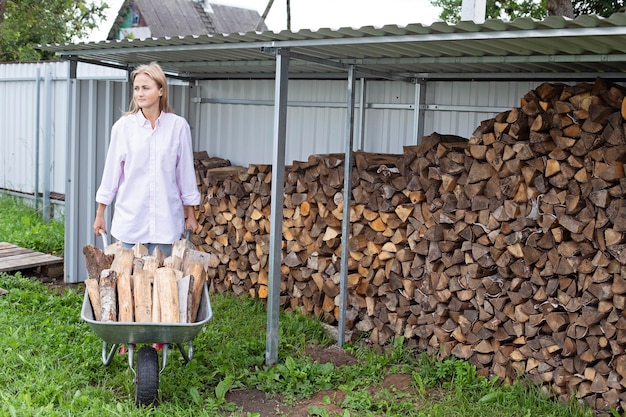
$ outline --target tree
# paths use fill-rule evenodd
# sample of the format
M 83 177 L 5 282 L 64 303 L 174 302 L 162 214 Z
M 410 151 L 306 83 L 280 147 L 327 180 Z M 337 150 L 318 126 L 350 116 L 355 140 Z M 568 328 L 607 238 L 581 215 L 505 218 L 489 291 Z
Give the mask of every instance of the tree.
M 573 6 L 571 0 L 548 0 L 547 5 L 547 11 L 549 16 L 563 16 L 571 18 L 575 17 L 574 16 Z
M 543 19 L 549 15 L 556 15 L 572 17 L 589 14 L 596 14 L 600 16 L 607 17 L 624 6 L 624 0 L 507 0 L 487 0 L 485 17 L 488 19 L 492 18 L 510 20 L 520 17 L 531 17 L 537 19 Z M 431 4 L 442 9 L 439 18 L 450 23 L 457 23 L 460 19 L 462 0 L 431 0 Z
M 496 18 L 513 20 L 518 17 L 531 17 L 539 19 L 544 18 L 546 14 L 546 7 L 545 0 L 541 0 L 541 3 L 530 0 L 522 0 L 518 1 L 512 0 L 487 0 L 485 16 L 488 20 Z M 450 23 L 456 23 L 460 21 L 462 0 L 431 0 L 431 4 L 443 9 L 438 18 Z
M 624 0 L 572 0 L 574 12 L 576 16 L 581 15 L 590 15 L 595 14 L 600 16 L 607 17 L 616 12 L 620 11 L 624 6 Z
M 82 39 L 106 17 L 104 13 L 109 6 L 101 0 L 0 0 L 0 61 L 7 61 L 18 62 L 55 59 L 54 53 L 37 49 L 37 45 L 41 44 L 64 43 Z

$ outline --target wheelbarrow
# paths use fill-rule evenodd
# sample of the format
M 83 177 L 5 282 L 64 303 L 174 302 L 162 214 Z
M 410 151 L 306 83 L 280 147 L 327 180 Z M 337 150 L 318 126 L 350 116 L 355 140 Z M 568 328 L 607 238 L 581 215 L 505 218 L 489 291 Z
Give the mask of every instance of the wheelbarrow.
M 169 348 L 173 346 L 177 346 L 186 364 L 193 358 L 193 340 L 203 327 L 212 317 L 212 310 L 206 282 L 205 282 L 195 323 L 147 323 L 125 322 L 108 322 L 96 321 L 87 291 L 85 294 L 82 307 L 81 317 L 103 341 L 102 352 L 102 361 L 105 366 L 109 364 L 117 351 L 119 346 L 123 344 L 127 345 L 128 363 L 130 368 L 134 375 L 135 391 L 135 402 L 139 405 L 149 405 L 155 402 L 158 392 L 160 376 L 166 367 Z M 152 344 L 162 345 L 162 359 L 159 367 L 158 352 Z M 135 364 L 135 346 L 142 344 L 137 354 L 137 360 Z M 106 236 L 103 240 L 106 248 Z M 184 344 L 187 344 L 186 350 Z

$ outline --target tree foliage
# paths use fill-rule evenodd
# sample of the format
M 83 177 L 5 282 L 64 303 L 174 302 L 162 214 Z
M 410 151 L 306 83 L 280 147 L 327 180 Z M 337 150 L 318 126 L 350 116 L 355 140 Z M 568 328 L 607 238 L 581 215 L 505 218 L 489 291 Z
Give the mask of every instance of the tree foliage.
M 572 0 L 575 16 L 584 15 L 590 15 L 594 14 L 600 16 L 607 17 L 616 12 L 620 11 L 624 6 L 624 0 Z
M 531 17 L 537 19 L 542 19 L 548 16 L 548 0 L 487 0 L 485 18 L 488 19 L 496 19 L 513 20 L 519 17 Z M 606 17 L 617 11 L 624 6 L 624 0 L 571 0 L 574 11 L 574 16 L 593 14 Z M 456 23 L 460 21 L 462 0 L 430 0 L 433 5 L 442 9 L 439 18 L 444 21 L 450 23 Z
M 21 62 L 54 59 L 54 55 L 50 52 L 36 49 L 39 44 L 63 43 L 82 39 L 105 18 L 104 12 L 109 6 L 101 0 L 0 0 L 0 12 L 5 5 L 4 13 L 0 14 L 0 61 Z

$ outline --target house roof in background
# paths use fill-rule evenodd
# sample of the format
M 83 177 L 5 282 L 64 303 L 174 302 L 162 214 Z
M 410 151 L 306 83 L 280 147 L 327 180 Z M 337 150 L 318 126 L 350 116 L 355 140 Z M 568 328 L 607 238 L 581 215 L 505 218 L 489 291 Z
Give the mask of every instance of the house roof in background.
M 261 18 L 258 12 L 255 10 L 219 4 L 210 3 L 216 18 L 214 21 L 216 32 L 221 34 L 243 32 L 255 31 Z M 263 23 L 261 30 L 267 30 L 267 26 Z
M 152 37 L 165 37 L 246 32 L 255 30 L 261 18 L 256 10 L 218 4 L 209 3 L 211 9 L 206 12 L 203 2 L 188 0 L 125 0 L 121 7 L 109 33 L 106 39 L 113 40 L 124 21 L 126 15 L 132 3 L 136 5 L 150 29 Z M 262 30 L 268 29 L 264 24 Z
M 481 24 L 465 21 L 454 25 L 438 22 L 428 26 L 413 24 L 405 26 L 390 25 L 378 27 L 347 28 L 272 32 L 272 31 L 135 40 L 105 41 L 96 43 L 58 44 L 44 47 L 70 59 L 130 68 L 141 62 L 158 61 L 167 72 L 198 79 L 249 78 L 273 78 L 275 74 L 275 56 L 264 52 L 275 48 L 288 49 L 292 52 L 289 69 L 291 78 L 346 78 L 346 65 L 353 64 L 367 77 L 386 78 L 372 75 L 375 71 L 396 76 L 430 79 L 562 79 L 592 79 L 599 76 L 626 79 L 626 13 L 615 13 L 611 17 L 583 16 L 574 19 L 552 16 L 540 21 L 523 17 L 509 22 L 496 19 Z

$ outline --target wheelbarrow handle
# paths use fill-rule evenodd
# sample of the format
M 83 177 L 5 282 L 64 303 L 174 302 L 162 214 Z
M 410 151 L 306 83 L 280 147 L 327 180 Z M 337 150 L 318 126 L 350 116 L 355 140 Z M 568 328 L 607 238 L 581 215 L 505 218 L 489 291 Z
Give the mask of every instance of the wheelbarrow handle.
M 108 237 L 107 233 L 103 230 L 101 230 L 100 233 L 100 235 L 103 241 L 103 245 L 105 249 L 109 244 L 108 241 Z

